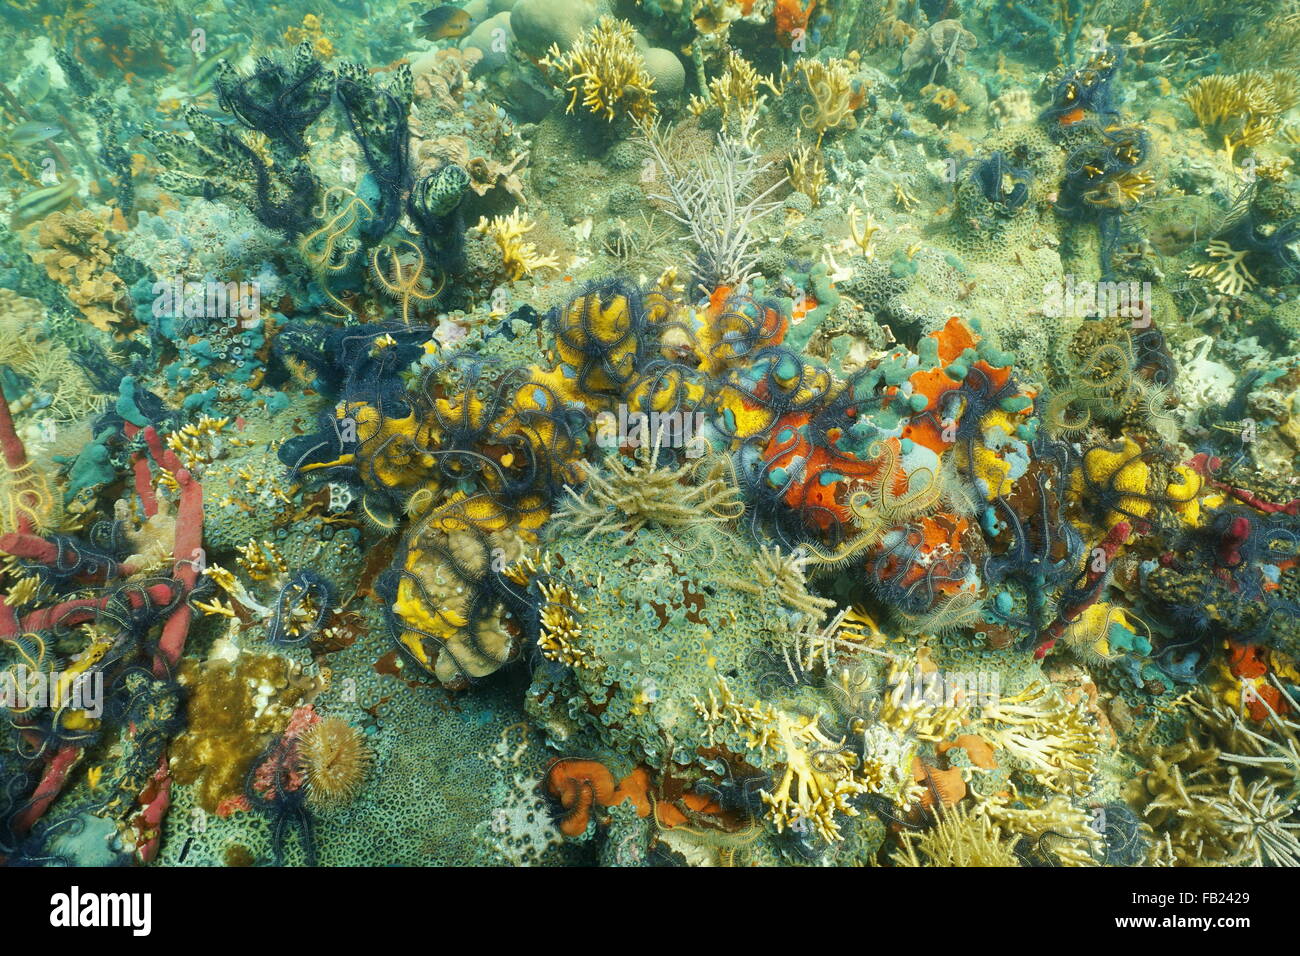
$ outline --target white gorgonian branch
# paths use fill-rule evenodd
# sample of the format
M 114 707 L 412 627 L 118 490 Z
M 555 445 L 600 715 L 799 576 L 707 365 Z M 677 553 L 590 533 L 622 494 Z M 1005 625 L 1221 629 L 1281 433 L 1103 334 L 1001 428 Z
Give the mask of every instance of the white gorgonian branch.
M 736 129 L 720 131 L 713 151 L 687 162 L 676 156 L 670 142 L 670 133 L 656 120 L 638 124 L 642 139 L 656 164 L 657 181 L 666 187 L 666 194 L 650 194 L 650 198 L 665 203 L 667 215 L 686 228 L 697 249 L 696 267 L 701 285 L 707 293 L 720 284 L 736 288 L 757 276 L 754 225 L 780 205 L 769 197 L 789 180 L 786 175 L 759 192 L 758 181 L 774 164 L 762 161 L 752 145 L 756 111 L 748 111 L 741 116 Z

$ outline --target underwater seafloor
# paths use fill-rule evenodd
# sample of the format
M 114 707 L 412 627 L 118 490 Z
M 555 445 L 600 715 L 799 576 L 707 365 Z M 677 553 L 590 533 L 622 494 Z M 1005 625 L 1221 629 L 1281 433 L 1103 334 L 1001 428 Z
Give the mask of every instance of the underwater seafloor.
M 1112 0 L 471 0 L 466 5 L 6 0 L 0 4 L 0 552 L 0 859 L 9 865 L 1244 866 L 1300 865 L 1300 382 L 1299 3 Z

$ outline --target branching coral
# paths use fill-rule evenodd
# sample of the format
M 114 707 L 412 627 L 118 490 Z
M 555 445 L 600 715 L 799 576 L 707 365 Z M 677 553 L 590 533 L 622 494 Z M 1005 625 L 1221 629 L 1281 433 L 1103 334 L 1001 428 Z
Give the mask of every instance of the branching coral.
M 479 234 L 491 237 L 500 249 L 507 274 L 512 282 L 531 276 L 541 268 L 559 269 L 559 260 L 552 254 L 542 255 L 531 241 L 522 238 L 536 228 L 536 224 L 522 211 L 516 209 L 506 216 L 483 217 L 474 228 Z
M 667 132 L 656 123 L 640 123 L 640 132 L 655 161 L 667 193 L 650 196 L 664 203 L 666 213 L 687 229 L 698 250 L 696 264 L 703 289 L 710 294 L 718 285 L 738 286 L 754 278 L 757 259 L 755 225 L 778 206 L 770 198 L 785 182 L 785 176 L 765 187 L 761 184 L 771 165 L 761 159 L 752 142 L 754 115 L 743 117 L 736 130 L 720 133 L 716 149 L 692 164 L 675 155 Z
M 856 112 L 865 102 L 866 91 L 860 80 L 855 79 L 849 61 L 840 59 L 822 60 L 800 56 L 793 67 L 784 67 L 779 87 L 783 92 L 789 90 L 793 82 L 811 101 L 800 106 L 798 116 L 802 126 L 816 136 L 818 147 L 828 131 L 857 128 Z
M 763 103 L 764 97 L 758 92 L 763 79 L 749 62 L 733 50 L 728 50 L 727 57 L 722 73 L 710 81 L 703 97 L 693 93 L 688 102 L 688 108 L 693 115 L 700 116 L 711 107 L 721 111 L 724 123 L 738 120 L 747 115 L 755 114 Z
M 1270 734 L 1260 733 L 1241 714 L 1230 710 L 1218 697 L 1207 692 L 1191 698 L 1188 703 L 1190 710 L 1216 737 L 1225 749 L 1220 755 L 1220 759 L 1231 764 L 1260 770 L 1283 786 L 1293 799 L 1300 796 L 1300 722 L 1279 713 L 1258 691 L 1252 693 L 1252 701 L 1263 709 Z M 1269 681 L 1277 692 L 1280 707 L 1288 714 L 1300 713 L 1300 705 L 1275 674 L 1269 674 Z
M 1066 797 L 1058 795 L 1042 801 L 1013 800 L 1008 796 L 998 796 L 978 801 L 973 812 L 979 816 L 986 817 L 1005 833 L 1026 838 L 1037 856 L 1045 849 L 1055 862 L 1068 866 L 1092 866 L 1097 864 L 1097 854 L 1104 837 L 1092 825 L 1093 817 L 1070 802 Z
M 584 108 L 593 115 L 604 115 L 609 122 L 624 114 L 638 120 L 648 120 L 658 112 L 654 100 L 653 80 L 635 43 L 633 27 L 627 21 L 605 16 L 579 38 L 566 53 L 554 44 L 540 63 L 543 67 L 555 71 L 563 77 L 562 84 L 571 94 L 566 111 L 572 113 L 580 100 Z
M 1277 130 L 1280 117 L 1300 101 L 1300 74 L 1293 70 L 1275 70 L 1267 72 L 1251 70 L 1235 74 L 1214 74 L 1198 78 L 1188 89 L 1184 97 L 1200 125 L 1214 136 L 1221 137 L 1230 163 L 1237 149 L 1254 147 L 1268 141 Z
M 785 767 L 781 777 L 772 789 L 761 792 L 762 801 L 770 809 L 774 825 L 778 833 L 790 828 L 800 831 L 811 828 L 828 843 L 841 839 L 836 813 L 856 817 L 859 811 L 850 801 L 853 796 L 870 792 L 870 786 L 853 772 L 856 761 L 820 731 L 818 718 L 794 716 L 766 705 L 747 705 L 736 700 L 725 680 L 719 679 L 716 690 L 710 690 L 707 702 L 696 699 L 694 703 L 697 713 L 711 729 L 725 724 L 746 735 L 755 749 L 775 755 Z
M 870 792 L 869 785 L 852 773 L 853 763 L 848 754 L 836 752 L 836 744 L 820 731 L 817 717 L 792 717 L 780 711 L 769 712 L 774 719 L 760 735 L 761 745 L 766 749 L 780 749 L 785 770 L 771 792 L 763 791 L 763 801 L 770 809 L 778 833 L 802 820 L 807 821 L 826 842 L 833 842 L 841 837 L 835 812 L 854 817 L 859 812 L 849 801 L 852 796 Z
M 1258 281 L 1243 262 L 1250 252 L 1233 249 L 1228 243 L 1220 240 L 1212 240 L 1207 244 L 1206 252 L 1212 261 L 1187 268 L 1187 274 L 1195 278 L 1206 278 L 1211 280 L 1216 290 L 1222 294 L 1232 296 L 1239 296 L 1248 289 L 1256 285 Z
M 1144 746 L 1139 753 L 1147 769 L 1131 783 L 1129 795 L 1158 836 L 1157 858 L 1170 865 L 1300 865 L 1300 820 L 1296 816 L 1296 728 L 1294 722 L 1271 712 L 1271 737 L 1249 726 L 1240 714 L 1232 713 L 1206 688 L 1185 699 L 1190 717 L 1183 742 L 1159 747 Z
M 819 151 L 805 144 L 799 143 L 789 157 L 789 180 L 792 187 L 797 191 L 807 196 L 814 207 L 821 205 L 821 196 L 827 180 L 825 167 Z
M 538 586 L 545 602 L 540 615 L 541 631 L 537 646 L 541 654 L 548 659 L 570 667 L 592 667 L 591 655 L 578 644 L 582 629 L 578 619 L 587 609 L 568 586 L 559 582 L 543 582 Z
M 938 813 L 935 825 L 918 833 L 906 831 L 901 835 L 902 851 L 893 856 L 896 865 L 912 867 L 932 866 L 953 867 L 1015 867 L 1020 865 L 1011 842 L 997 825 L 986 816 L 973 814 L 968 808 L 960 806 Z
M 874 258 L 874 237 L 881 227 L 868 212 L 865 223 L 859 225 L 858 217 L 860 212 L 858 204 L 854 203 L 849 206 L 848 217 L 848 228 L 852 244 L 863 257 L 869 260 Z
M 964 689 L 944 685 L 940 674 L 925 671 L 923 651 L 909 659 L 891 661 L 886 680 L 888 690 L 879 707 L 878 716 L 881 721 L 920 740 L 935 742 L 953 736 L 969 715 L 976 702 Z
M 1019 693 L 985 704 L 980 713 L 982 735 L 1027 765 L 1038 783 L 1051 790 L 1063 793 L 1079 793 L 1086 789 L 1095 773 L 1101 748 L 1098 732 L 1088 719 L 1082 702 L 1071 706 L 1058 692 L 1035 682 Z

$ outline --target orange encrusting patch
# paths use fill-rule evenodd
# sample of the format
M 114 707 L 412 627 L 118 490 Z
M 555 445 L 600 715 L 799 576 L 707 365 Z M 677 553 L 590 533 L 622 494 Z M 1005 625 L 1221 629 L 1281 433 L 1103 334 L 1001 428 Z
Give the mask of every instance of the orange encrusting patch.
M 648 768 L 638 766 L 626 777 L 619 784 L 609 805 L 614 806 L 629 801 L 633 804 L 638 816 L 643 818 L 651 812 L 651 802 L 649 798 L 649 791 L 651 782 Z
M 546 784 L 549 793 L 558 800 L 565 812 L 557 826 L 563 834 L 570 837 L 582 836 L 589 826 L 594 805 L 608 806 L 613 797 L 615 786 L 612 774 L 604 765 L 596 761 L 576 760 L 559 760 L 547 773 Z
M 790 48 L 798 30 L 806 35 L 808 21 L 816 5 L 816 0 L 810 0 L 807 7 L 803 7 L 799 0 L 777 0 L 774 14 L 775 30 L 778 41 L 782 46 Z
M 943 453 L 951 444 L 943 440 L 943 428 L 937 415 L 924 415 L 924 411 L 935 412 L 940 408 L 943 396 L 960 387 L 962 383 L 953 381 L 944 370 L 962 356 L 965 351 L 976 346 L 978 339 L 971 328 L 957 316 L 951 316 L 943 329 L 931 333 L 930 337 L 937 340 L 939 363 L 937 368 L 918 369 L 908 377 L 914 393 L 927 397 L 927 405 L 921 412 L 915 413 L 904 427 L 902 436 L 938 454 Z M 979 358 L 971 367 L 978 369 L 988 378 L 991 388 L 995 391 L 1006 385 L 1011 376 L 1011 367 L 996 368 Z M 887 394 L 897 395 L 897 388 Z
M 1059 126 L 1071 126 L 1083 121 L 1086 114 L 1083 107 L 1077 107 L 1061 115 L 1058 119 Z
M 801 430 L 811 419 L 809 412 L 790 413 L 776 422 L 772 432 L 773 436 L 764 448 L 763 457 L 769 468 L 791 468 L 798 457 L 804 459 L 803 480 L 791 483 L 782 498 L 796 512 L 805 509 L 822 530 L 828 530 L 834 518 L 843 523 L 850 521 L 851 515 L 847 508 L 837 500 L 837 491 L 844 489 L 844 481 L 823 484 L 820 479 L 823 472 L 829 469 L 850 479 L 868 479 L 875 475 L 880 466 L 876 461 L 859 461 L 843 456 L 835 456 L 826 448 L 811 445 Z M 779 442 L 779 436 L 788 429 L 794 436 L 786 442 Z
M 921 541 L 915 542 L 920 553 L 924 557 L 946 554 L 958 555 L 962 552 L 961 540 L 969 526 L 965 518 L 940 512 L 918 517 L 910 527 L 920 533 Z M 894 579 L 901 571 L 903 576 L 896 583 L 905 588 L 926 576 L 929 565 L 913 559 L 906 567 L 900 566 L 899 559 L 891 555 L 878 572 L 882 578 Z M 935 590 L 945 594 L 956 594 L 962 590 L 964 583 L 961 579 L 952 581 L 940 580 L 937 584 Z
M 689 822 L 686 816 L 672 803 L 662 802 L 656 804 L 656 820 L 661 827 L 669 828 L 684 825 Z M 697 813 L 710 814 L 721 814 L 721 807 L 706 797 L 693 793 L 685 793 L 680 799 L 689 809 Z
M 959 768 L 952 768 L 945 770 L 938 769 L 918 758 L 913 759 L 912 769 L 913 780 L 925 788 L 920 800 L 922 807 L 927 809 L 934 805 L 936 794 L 944 807 L 951 807 L 967 795 L 967 786 Z
M 952 741 L 946 741 L 939 743 L 935 748 L 941 756 L 954 747 L 964 750 L 974 766 L 983 769 L 996 769 L 997 765 L 992 747 L 980 737 L 972 734 L 963 734 L 958 736 Z
M 611 771 L 598 761 L 571 759 L 561 759 L 552 765 L 545 778 L 546 791 L 558 801 L 564 811 L 557 824 L 561 833 L 569 837 L 580 837 L 588 830 L 595 807 L 606 808 L 630 802 L 640 818 L 648 817 L 657 807 L 656 819 L 661 826 L 669 828 L 687 823 L 687 817 L 672 803 L 652 800 L 650 770 L 640 765 L 615 785 Z M 680 798 L 687 808 L 697 813 L 721 814 L 721 807 L 707 797 L 687 792 Z M 606 823 L 606 819 L 598 819 L 598 823 Z
M 1243 689 L 1249 687 L 1245 702 L 1250 718 L 1256 721 L 1267 720 L 1270 709 L 1280 715 L 1289 712 L 1289 706 L 1279 690 L 1268 681 L 1269 667 L 1267 649 L 1256 645 L 1241 644 L 1228 640 L 1228 661 L 1230 673 L 1239 681 Z

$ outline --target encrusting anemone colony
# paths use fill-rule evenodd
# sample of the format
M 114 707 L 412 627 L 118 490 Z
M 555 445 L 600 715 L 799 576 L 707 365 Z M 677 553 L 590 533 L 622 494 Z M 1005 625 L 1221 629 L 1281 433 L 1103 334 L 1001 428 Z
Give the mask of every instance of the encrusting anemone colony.
M 0 186 L 11 214 L 0 233 L 0 860 L 11 865 L 835 865 L 968 866 L 1300 865 L 1300 203 L 1291 173 L 1300 140 L 1300 7 L 1128 3 L 900 3 L 895 0 L 476 0 L 419 13 L 394 3 L 321 14 L 236 0 L 213 13 L 163 0 L 114 0 L 104 5 L 6 3 L 0 79 Z

